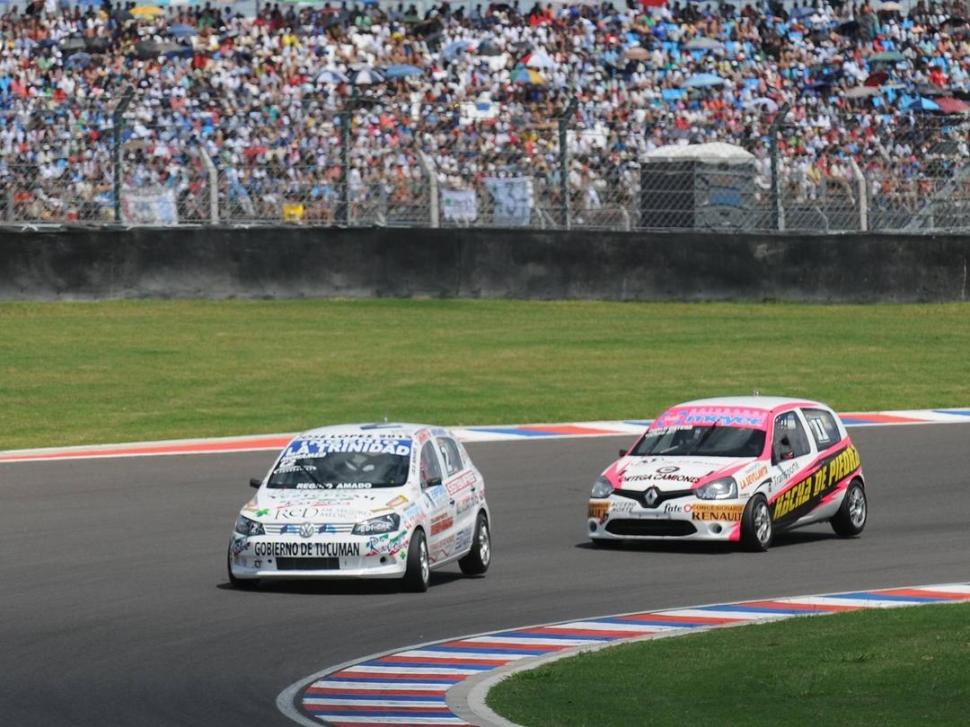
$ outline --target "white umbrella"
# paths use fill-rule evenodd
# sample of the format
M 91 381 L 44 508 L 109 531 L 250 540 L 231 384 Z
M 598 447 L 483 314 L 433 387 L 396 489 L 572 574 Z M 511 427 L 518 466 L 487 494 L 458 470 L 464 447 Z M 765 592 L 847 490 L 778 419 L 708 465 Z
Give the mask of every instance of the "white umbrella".
M 549 69 L 556 68 L 558 64 L 553 60 L 543 48 L 539 48 L 530 54 L 530 58 L 525 65 L 530 68 Z
M 382 83 L 384 80 L 383 76 L 377 71 L 371 68 L 365 68 L 360 70 L 359 70 L 353 75 L 352 82 L 354 86 L 364 86 Z

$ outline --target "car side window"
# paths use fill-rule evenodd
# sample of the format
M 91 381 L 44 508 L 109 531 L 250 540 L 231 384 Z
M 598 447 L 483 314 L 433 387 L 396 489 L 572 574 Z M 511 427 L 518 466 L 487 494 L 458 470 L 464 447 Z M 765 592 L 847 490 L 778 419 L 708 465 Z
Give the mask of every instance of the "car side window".
M 444 462 L 447 475 L 451 476 L 459 472 L 464 467 L 459 449 L 454 440 L 450 438 L 443 437 L 437 439 L 440 454 Z
M 442 483 L 442 475 L 439 461 L 435 453 L 433 443 L 430 441 L 425 443 L 421 451 L 420 468 L 420 480 L 422 489 Z
M 809 454 L 811 448 L 807 435 L 795 411 L 790 411 L 779 415 L 775 420 L 773 439 L 773 453 L 777 460 L 791 459 Z
M 820 451 L 828 448 L 840 441 L 840 435 L 838 427 L 833 415 L 827 411 L 819 409 L 802 409 L 803 413 L 808 423 L 809 428 Z

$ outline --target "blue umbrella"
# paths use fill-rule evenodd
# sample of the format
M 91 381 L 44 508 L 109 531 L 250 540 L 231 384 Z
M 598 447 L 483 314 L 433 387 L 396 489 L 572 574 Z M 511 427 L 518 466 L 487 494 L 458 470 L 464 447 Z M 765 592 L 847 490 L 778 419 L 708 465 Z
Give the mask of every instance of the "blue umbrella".
M 467 40 L 460 40 L 451 43 L 444 48 L 442 52 L 442 56 L 444 60 L 449 61 L 460 55 L 475 47 L 473 42 Z
M 176 24 L 169 27 L 167 32 L 170 35 L 177 38 L 185 38 L 197 35 L 197 30 L 191 26 L 184 24 Z
M 900 105 L 903 110 L 930 111 L 940 111 L 940 106 L 932 100 L 921 96 L 913 98 L 905 98 Z
M 92 58 L 90 54 L 86 52 L 79 52 L 73 54 L 66 59 L 65 66 L 70 69 L 85 68 L 90 64 Z
M 423 75 L 423 70 L 413 65 L 403 64 L 396 64 L 385 67 L 384 72 L 384 77 L 390 80 L 415 76 L 419 76 Z
M 334 69 L 324 69 L 316 78 L 316 83 L 331 84 L 337 85 L 335 84 L 345 83 L 349 81 L 348 77 L 342 73 Z
M 692 88 L 701 88 L 722 85 L 725 81 L 719 76 L 712 73 L 698 73 L 689 77 L 683 85 Z

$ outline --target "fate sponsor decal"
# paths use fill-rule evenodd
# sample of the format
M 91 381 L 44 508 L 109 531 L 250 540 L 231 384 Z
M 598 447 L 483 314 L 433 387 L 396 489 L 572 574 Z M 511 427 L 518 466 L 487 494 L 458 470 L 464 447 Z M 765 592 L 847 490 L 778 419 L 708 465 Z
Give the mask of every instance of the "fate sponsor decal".
M 454 523 L 450 514 L 441 514 L 434 518 L 431 523 L 431 534 L 436 535 L 452 527 Z
M 325 543 L 303 542 L 255 542 L 253 546 L 253 555 L 263 557 L 358 557 L 360 553 L 360 543 L 351 543 L 335 542 Z
M 293 440 L 288 446 L 284 456 L 288 457 L 301 456 L 324 456 L 331 452 L 350 453 L 391 454 L 402 456 L 409 456 L 411 452 L 411 439 L 384 438 L 354 435 L 330 435 L 322 438 L 301 438 Z
M 796 519 L 807 513 L 822 496 L 836 487 L 838 483 L 860 468 L 860 458 L 854 446 L 850 445 L 848 447 L 822 461 L 817 469 L 785 491 L 774 501 L 772 515 L 774 520 Z
M 746 488 L 761 481 L 767 477 L 768 473 L 768 468 L 766 464 L 761 464 L 738 479 L 738 486 L 741 488 Z
M 743 506 L 738 504 L 730 505 L 729 504 L 723 505 L 699 503 L 695 503 L 690 506 L 690 513 L 693 520 L 700 521 L 729 521 L 736 522 L 740 521 L 743 511 Z
M 598 501 L 590 500 L 588 503 L 588 518 L 593 519 L 598 521 L 605 518 L 611 509 L 611 504 L 607 501 Z

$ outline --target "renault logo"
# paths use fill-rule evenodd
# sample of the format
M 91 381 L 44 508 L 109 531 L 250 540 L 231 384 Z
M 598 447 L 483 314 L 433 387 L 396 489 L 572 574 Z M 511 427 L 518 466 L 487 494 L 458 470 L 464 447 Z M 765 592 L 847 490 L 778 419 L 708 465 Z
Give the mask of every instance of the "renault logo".
M 657 502 L 659 498 L 659 493 L 656 487 L 651 487 L 645 491 L 644 496 L 645 503 L 649 507 L 653 507 Z
M 299 531 L 299 535 L 304 538 L 308 538 L 312 536 L 315 531 L 315 526 L 311 523 L 305 523 L 300 526 Z

